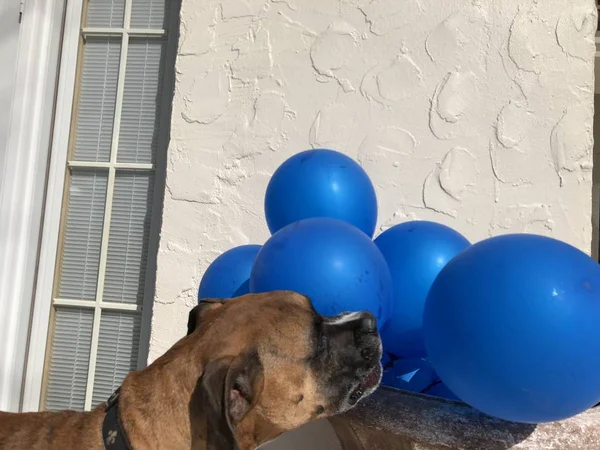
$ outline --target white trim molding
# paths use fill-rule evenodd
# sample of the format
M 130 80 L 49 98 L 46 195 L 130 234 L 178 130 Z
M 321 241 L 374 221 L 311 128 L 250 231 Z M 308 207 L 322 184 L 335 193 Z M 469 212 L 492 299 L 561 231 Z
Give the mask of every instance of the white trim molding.
M 34 296 L 34 307 L 31 319 L 31 329 L 21 408 L 23 412 L 39 410 L 48 330 L 55 270 L 61 214 L 63 192 L 71 122 L 71 118 L 76 72 L 83 1 L 79 0 L 67 1 L 64 23 L 63 40 L 60 58 L 60 75 L 56 99 L 56 110 L 51 147 L 52 151 L 48 173 L 48 180 L 43 220 L 43 228 L 39 256 L 39 263 Z
M 28 0 L 24 6 L 19 41 L 16 83 L 12 108 L 4 176 L 0 188 L 0 312 L 0 391 L 0 411 L 19 411 L 24 371 L 40 238 L 41 222 L 46 184 L 62 30 L 66 1 L 40 0 Z

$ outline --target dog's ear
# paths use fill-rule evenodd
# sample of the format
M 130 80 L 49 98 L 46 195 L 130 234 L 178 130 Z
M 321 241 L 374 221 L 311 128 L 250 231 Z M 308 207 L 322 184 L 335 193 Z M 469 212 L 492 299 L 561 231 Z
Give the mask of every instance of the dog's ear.
M 202 299 L 200 303 L 190 311 L 188 319 L 187 331 L 187 335 L 191 334 L 200 325 L 202 321 L 202 317 L 209 312 L 219 308 L 223 305 L 223 300 L 217 299 Z
M 256 351 L 251 351 L 235 359 L 229 369 L 225 384 L 226 391 L 225 396 L 227 415 L 231 428 L 235 427 L 245 416 L 248 412 L 256 403 L 262 392 L 264 381 L 263 367 Z
M 199 442 L 204 442 L 207 450 L 237 450 L 235 435 L 226 416 L 225 403 L 225 382 L 233 357 L 227 357 L 209 363 L 205 366 L 203 376 L 199 379 L 190 404 L 190 413 L 192 428 L 192 447 L 196 448 L 195 441 L 197 436 Z
M 263 369 L 257 354 L 253 351 L 236 358 L 230 357 L 224 358 L 208 363 L 205 368 L 194 395 L 194 407 L 200 413 L 197 415 L 206 419 L 206 440 L 208 449 L 217 449 L 222 450 L 237 449 L 235 437 L 235 428 L 252 408 L 256 403 L 263 389 Z

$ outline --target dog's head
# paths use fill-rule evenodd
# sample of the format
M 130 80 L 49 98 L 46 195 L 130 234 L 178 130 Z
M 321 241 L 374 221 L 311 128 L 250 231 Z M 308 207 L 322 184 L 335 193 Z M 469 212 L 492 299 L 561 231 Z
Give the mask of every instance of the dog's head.
M 335 317 L 324 317 L 317 313 L 307 297 L 288 291 L 278 291 L 264 294 L 253 294 L 229 300 L 204 300 L 190 312 L 187 339 L 194 339 L 201 348 L 203 371 L 195 393 L 197 407 L 208 409 L 205 414 L 212 437 L 208 436 L 209 448 L 244 448 L 270 440 L 283 432 L 297 427 L 312 420 L 344 412 L 374 391 L 380 383 L 382 370 L 380 362 L 382 349 L 375 318 L 368 312 L 345 313 Z

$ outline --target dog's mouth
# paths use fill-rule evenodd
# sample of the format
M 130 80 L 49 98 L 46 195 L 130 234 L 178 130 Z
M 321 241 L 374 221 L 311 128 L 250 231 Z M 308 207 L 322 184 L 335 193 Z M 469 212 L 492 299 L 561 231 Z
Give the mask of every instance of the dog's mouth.
M 358 401 L 370 394 L 377 388 L 381 381 L 382 375 L 382 368 L 381 364 L 377 364 L 363 379 L 357 387 L 350 393 L 349 398 L 349 402 L 352 406 L 356 405 Z

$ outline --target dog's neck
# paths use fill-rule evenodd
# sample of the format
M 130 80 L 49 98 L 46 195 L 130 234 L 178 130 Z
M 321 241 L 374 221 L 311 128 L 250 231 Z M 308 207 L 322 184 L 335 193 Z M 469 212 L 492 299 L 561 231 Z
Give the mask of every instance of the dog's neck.
M 192 440 L 189 413 L 189 404 L 195 381 L 201 374 L 202 368 L 190 363 L 192 359 L 190 345 L 182 345 L 183 339 L 146 368 L 140 371 L 129 374 L 124 381 L 120 402 L 121 421 L 130 441 L 136 443 L 136 447 L 153 449 L 160 448 L 190 448 Z
M 126 432 L 131 442 L 135 442 L 137 448 L 158 449 L 164 448 L 181 449 L 213 450 L 208 445 L 206 423 L 191 406 L 192 399 L 198 382 L 204 371 L 200 363 L 193 364 L 198 354 L 196 347 L 202 345 L 200 339 L 193 343 L 187 342 L 188 337 L 177 343 L 172 348 L 146 368 L 128 375 L 124 382 L 120 402 L 121 419 Z M 240 450 L 252 450 L 275 437 L 256 429 L 254 421 L 248 421 L 238 432 L 236 438 Z

